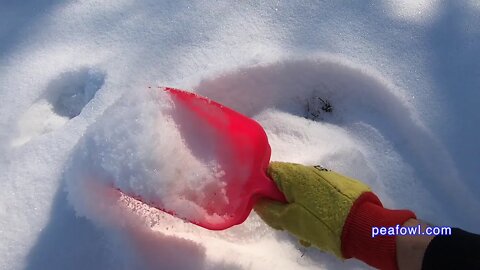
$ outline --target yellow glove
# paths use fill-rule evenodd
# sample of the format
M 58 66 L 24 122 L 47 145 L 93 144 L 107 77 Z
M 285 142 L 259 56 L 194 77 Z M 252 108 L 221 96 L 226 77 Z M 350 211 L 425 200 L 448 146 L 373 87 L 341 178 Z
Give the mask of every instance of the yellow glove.
M 283 193 L 289 203 L 285 204 L 280 202 L 263 199 L 256 204 L 255 210 L 264 221 L 273 228 L 280 230 L 286 230 L 297 237 L 304 246 L 312 245 L 324 251 L 332 253 L 338 257 L 343 258 L 341 247 L 341 242 L 343 226 L 353 204 L 362 193 L 370 191 L 369 187 L 360 181 L 341 175 L 318 166 L 306 166 L 298 164 L 278 162 L 272 162 L 269 167 L 268 173 Z

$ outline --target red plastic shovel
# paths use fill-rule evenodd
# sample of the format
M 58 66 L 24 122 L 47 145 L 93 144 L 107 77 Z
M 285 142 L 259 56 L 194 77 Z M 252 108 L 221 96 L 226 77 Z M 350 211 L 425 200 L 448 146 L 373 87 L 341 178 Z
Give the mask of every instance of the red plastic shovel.
M 286 202 L 284 195 L 278 189 L 273 181 L 267 176 L 266 172 L 270 159 L 271 149 L 265 132 L 261 126 L 255 121 L 233 110 L 207 98 L 195 94 L 172 88 L 164 89 L 170 94 L 175 105 L 175 119 L 184 122 L 188 119 L 187 123 L 180 127 L 180 131 L 187 144 L 195 151 L 208 150 L 212 158 L 216 160 L 224 172 L 221 179 L 226 183 L 225 190 L 228 203 L 221 205 L 214 203 L 206 203 L 201 206 L 207 213 L 220 216 L 220 220 L 213 221 L 208 218 L 197 217 L 193 219 L 182 217 L 190 222 L 211 230 L 222 230 L 241 223 L 247 218 L 257 200 L 262 197 L 279 201 Z M 174 211 L 153 205 L 153 206 L 173 215 L 175 215 Z

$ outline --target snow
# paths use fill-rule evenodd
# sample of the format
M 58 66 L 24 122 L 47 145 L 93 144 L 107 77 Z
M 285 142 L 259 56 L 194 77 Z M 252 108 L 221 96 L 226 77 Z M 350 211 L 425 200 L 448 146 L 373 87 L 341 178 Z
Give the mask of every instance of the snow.
M 207 213 L 205 201 L 214 199 L 215 210 L 228 205 L 225 188 L 226 184 L 221 176 L 225 173 L 213 158 L 206 164 L 197 158 L 187 146 L 177 125 L 184 124 L 190 125 L 194 119 L 185 119 L 180 124 L 173 120 L 174 106 L 167 93 L 162 89 L 144 88 L 134 92 L 128 92 L 123 96 L 89 127 L 75 148 L 67 165 L 64 174 L 67 184 L 67 191 L 78 214 L 83 214 L 85 204 L 84 199 L 91 200 L 89 193 L 92 185 L 97 189 L 109 189 L 113 187 L 135 197 L 141 197 L 143 201 L 174 213 L 179 217 L 197 221 L 204 218 L 211 223 L 217 223 L 223 220 L 218 211 L 213 213 Z M 208 151 L 203 151 L 201 157 L 206 157 Z
M 147 90 L 149 86 L 169 86 L 191 90 L 218 101 L 255 119 L 265 128 L 272 148 L 272 159 L 322 165 L 367 182 L 389 208 L 411 208 L 421 218 L 439 225 L 459 226 L 479 234 L 480 185 L 477 176 L 480 151 L 479 136 L 480 67 L 477 60 L 480 53 L 479 1 L 359 1 L 346 6 L 336 2 L 254 1 L 249 2 L 211 1 L 61 1 L 45 0 L 22 3 L 15 1 L 0 1 L 0 152 L 0 240 L 0 269 L 366 269 L 365 264 L 354 260 L 340 261 L 315 249 L 305 249 L 286 233 L 270 230 L 253 212 L 244 224 L 219 232 L 208 231 L 149 207 L 108 187 L 112 183 L 132 192 L 173 203 L 177 193 L 196 185 L 195 173 L 206 175 L 217 172 L 216 165 L 191 154 L 169 114 L 170 104 L 165 95 Z M 319 107 L 318 98 L 330 101 L 334 109 L 330 114 L 314 107 L 316 116 L 309 115 L 308 104 Z M 174 170 L 188 162 L 186 182 L 174 183 Z M 185 201 L 173 206 L 186 210 Z
M 437 16 L 438 6 L 440 1 L 436 0 L 400 0 L 396 1 L 385 1 L 385 4 L 388 8 L 391 14 L 399 19 L 412 22 L 419 23 L 427 23 L 431 21 Z

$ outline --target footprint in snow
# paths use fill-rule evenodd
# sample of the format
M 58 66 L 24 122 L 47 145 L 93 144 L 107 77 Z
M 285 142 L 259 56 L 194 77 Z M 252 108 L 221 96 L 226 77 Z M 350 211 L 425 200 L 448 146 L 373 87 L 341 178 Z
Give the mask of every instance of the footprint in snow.
M 105 78 L 105 73 L 92 68 L 83 68 L 78 70 L 63 73 L 49 83 L 42 96 L 33 104 L 28 109 L 20 118 L 18 122 L 18 134 L 12 144 L 14 146 L 20 146 L 25 144 L 35 137 L 51 132 L 61 127 L 71 119 L 79 115 L 84 107 L 92 100 L 98 90 L 103 86 Z

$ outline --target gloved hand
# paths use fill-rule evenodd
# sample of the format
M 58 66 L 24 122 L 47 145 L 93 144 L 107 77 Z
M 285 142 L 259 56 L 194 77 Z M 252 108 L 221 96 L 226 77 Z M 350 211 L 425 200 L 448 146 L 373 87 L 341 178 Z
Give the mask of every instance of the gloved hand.
M 408 220 L 417 217 L 411 210 L 392 210 L 384 208 L 377 196 L 372 192 L 368 186 L 359 181 L 328 170 L 319 166 L 305 166 L 298 164 L 274 162 L 269 165 L 268 173 L 286 197 L 288 204 L 264 199 L 256 203 L 255 210 L 266 223 L 276 229 L 288 231 L 299 239 L 302 244 L 311 245 L 345 259 L 354 257 L 374 267 L 384 270 L 397 270 L 396 239 L 395 235 L 372 236 L 372 227 L 391 227 L 404 224 Z
M 297 237 L 304 246 L 312 245 L 324 251 L 330 252 L 340 258 L 345 258 L 342 254 L 342 233 L 344 224 L 354 202 L 364 193 L 370 191 L 369 187 L 360 181 L 341 175 L 318 166 L 306 166 L 298 164 L 277 162 L 272 162 L 269 167 L 268 174 L 285 196 L 289 203 L 286 204 L 262 198 L 255 206 L 255 210 L 264 221 L 273 228 L 280 230 L 286 230 Z

